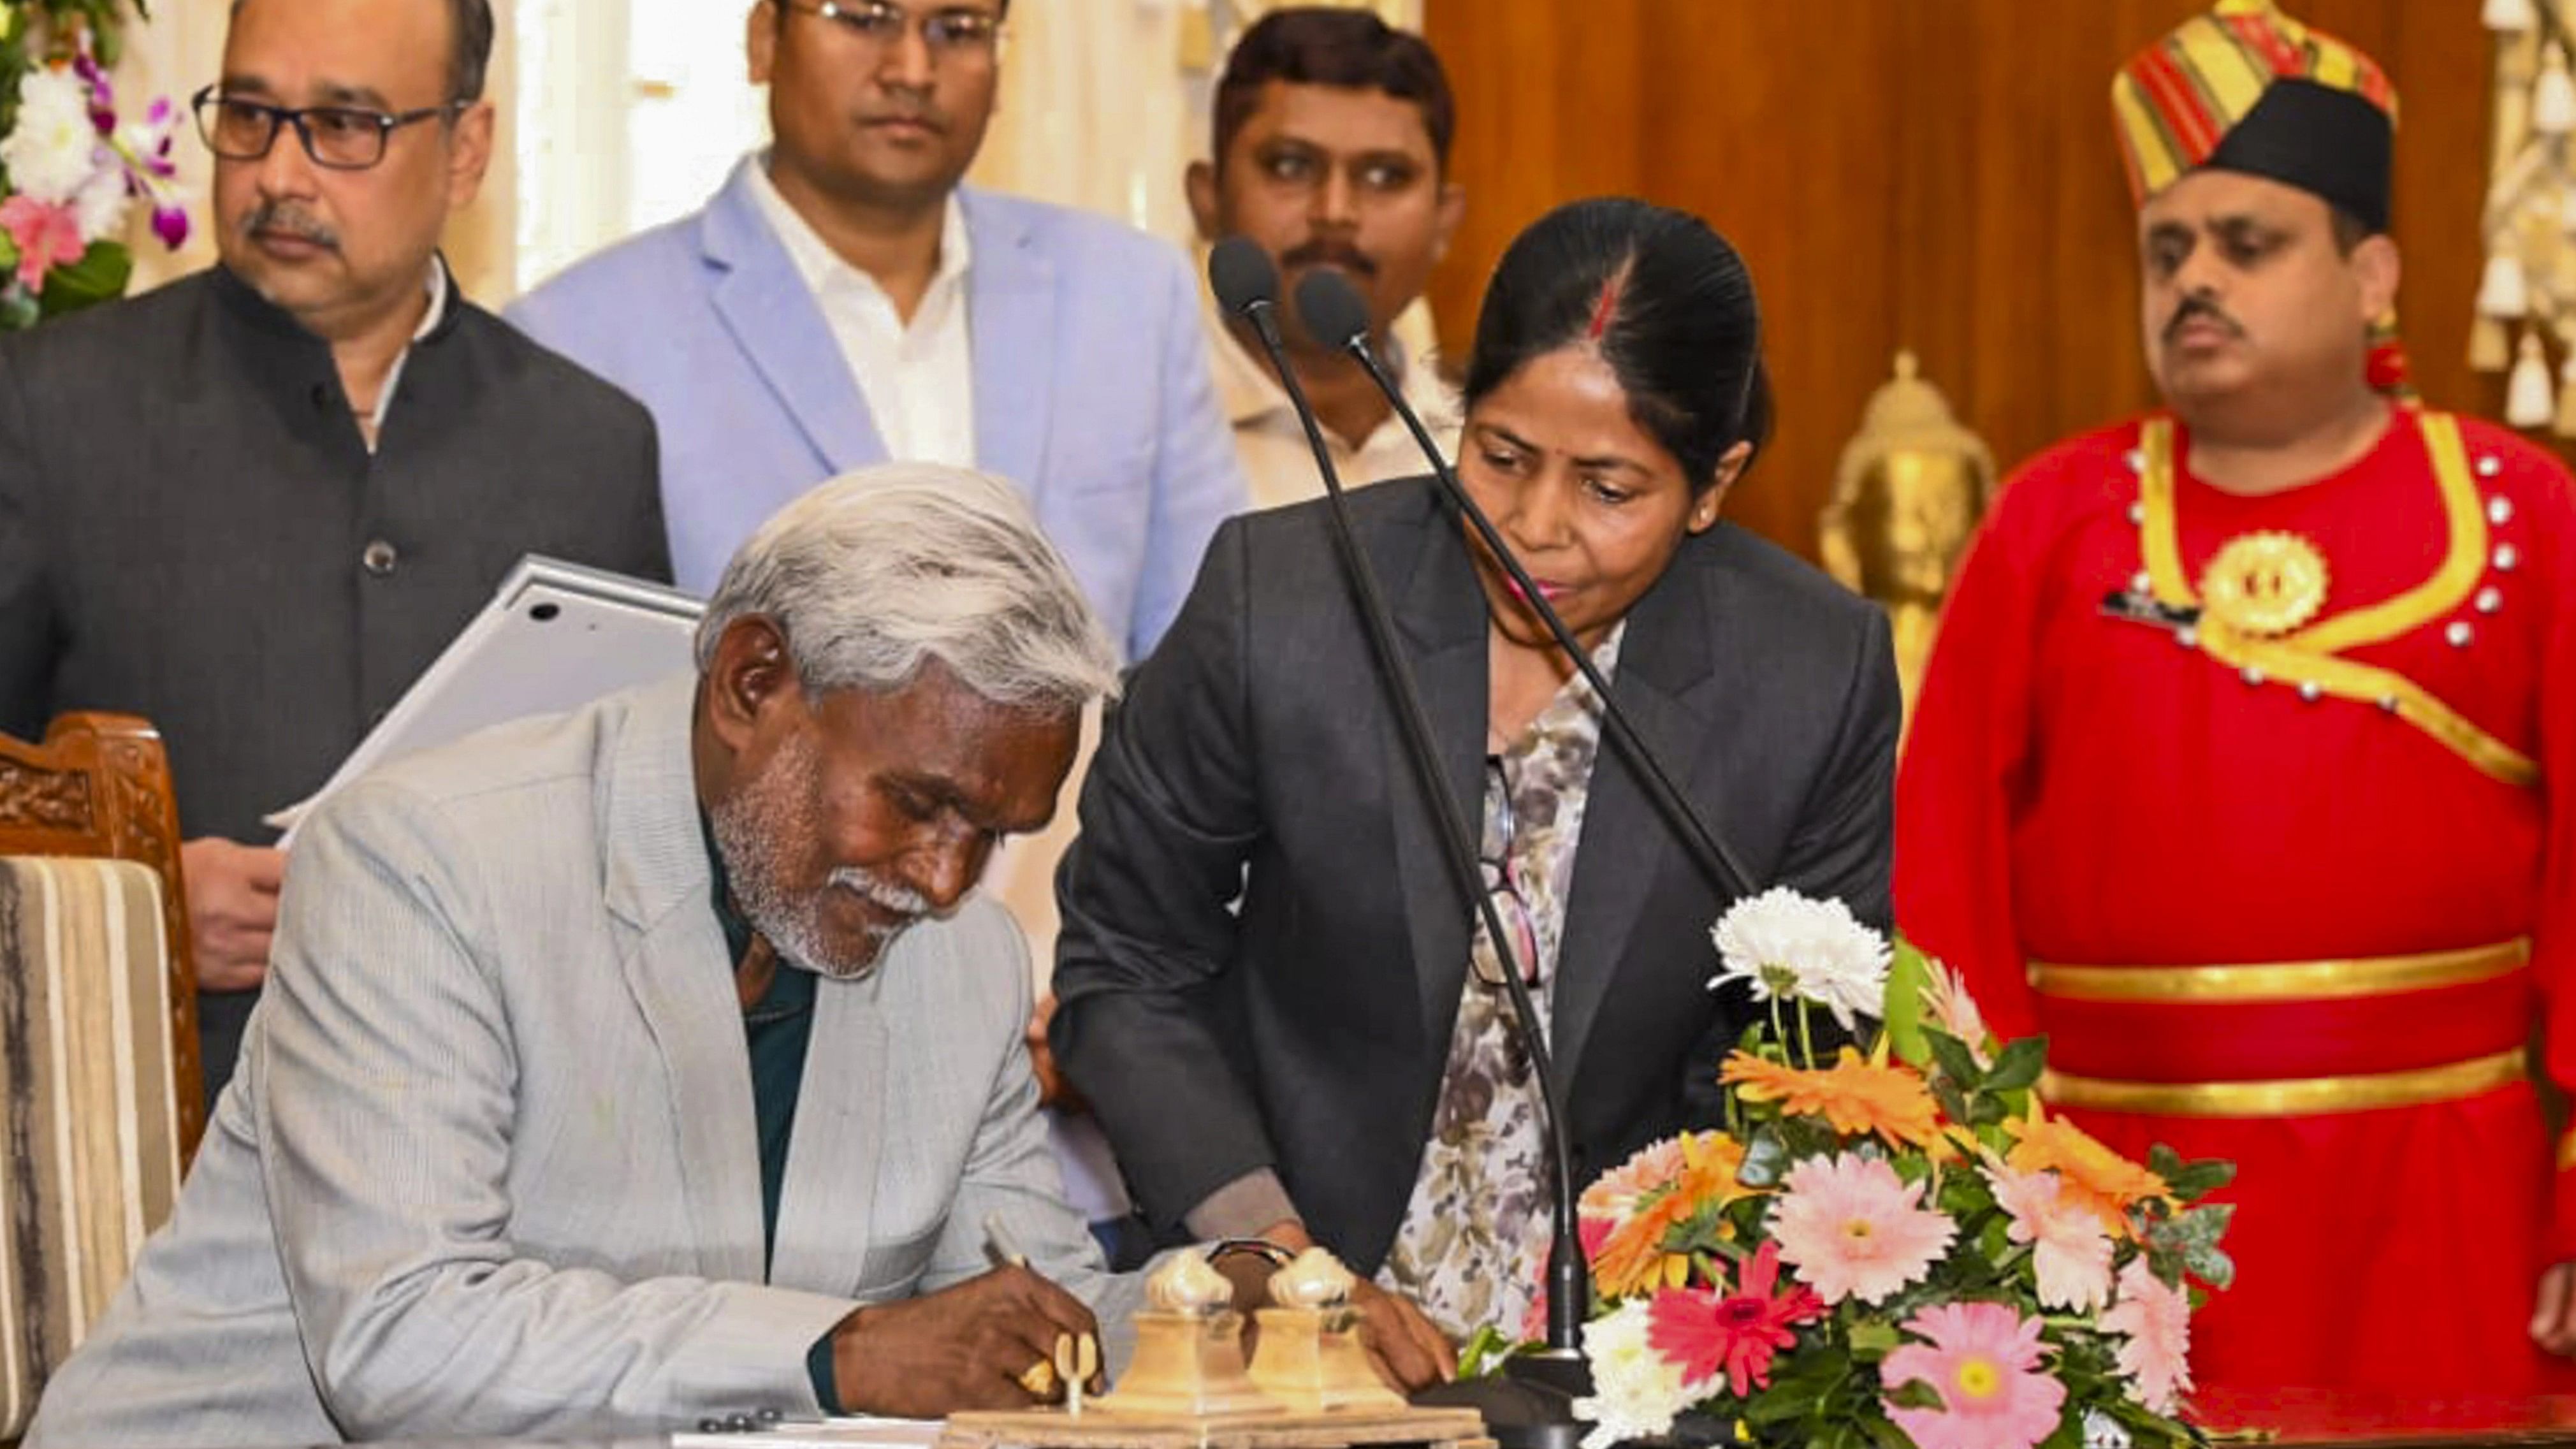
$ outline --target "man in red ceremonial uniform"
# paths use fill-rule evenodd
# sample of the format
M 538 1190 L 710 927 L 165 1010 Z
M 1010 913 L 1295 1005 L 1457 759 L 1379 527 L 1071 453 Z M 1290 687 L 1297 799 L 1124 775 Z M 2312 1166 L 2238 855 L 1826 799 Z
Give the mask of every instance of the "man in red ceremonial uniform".
M 2394 347 L 2372 348 L 2399 281 L 2387 220 L 2394 93 L 2371 60 L 2254 0 L 2228 0 L 2132 60 L 2114 86 L 2114 107 L 2139 200 L 2145 348 L 2169 411 L 2065 441 L 2022 467 L 1981 534 L 1949 606 L 1899 783 L 1898 920 L 1924 948 L 1963 971 L 1997 1033 L 2051 1037 L 2050 1100 L 2114 1148 L 2142 1160 L 2152 1143 L 2236 1162 L 2235 1284 L 2194 1321 L 2194 1370 L 2203 1386 L 2312 1386 L 2378 1396 L 2528 1392 L 2576 1383 L 2559 1355 L 2576 1346 L 2576 1196 L 2562 1187 L 2524 1051 L 2545 1011 L 2551 1075 L 2576 1081 L 2576 1035 L 2565 985 L 2576 951 L 2576 484 L 2549 455 L 2496 427 L 2392 402 Z

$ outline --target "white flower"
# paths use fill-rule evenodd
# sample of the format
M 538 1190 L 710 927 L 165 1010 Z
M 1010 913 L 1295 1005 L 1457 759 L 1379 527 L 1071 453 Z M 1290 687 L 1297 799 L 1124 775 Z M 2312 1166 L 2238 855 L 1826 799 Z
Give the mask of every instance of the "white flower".
M 87 85 L 71 71 L 41 67 L 27 73 L 21 81 L 15 128 L 0 142 L 0 166 L 5 166 L 13 189 L 38 201 L 57 204 L 71 201 L 99 170 L 100 140 L 89 116 Z
M 2132 1437 L 2127 1429 L 2114 1418 L 2097 1408 L 2087 1408 L 2081 1419 L 2083 1449 L 2132 1449 Z
M 1891 951 L 1882 936 L 1859 923 L 1841 900 L 1816 901 L 1784 886 L 1732 905 L 1711 934 L 1724 964 L 1710 986 L 1732 979 L 1747 981 L 1759 1001 L 1794 996 L 1826 1006 L 1846 1032 L 1854 1028 L 1854 1013 L 1880 1017 Z
M 1641 1296 L 1584 1325 L 1584 1349 L 1592 1371 L 1594 1394 L 1573 1401 L 1575 1415 L 1595 1425 L 1583 1440 L 1583 1449 L 1609 1449 L 1621 1443 L 1669 1434 L 1676 1417 L 1693 1399 L 1681 1379 L 1681 1367 L 1665 1359 L 1649 1344 L 1648 1300 Z
M 122 168 L 111 168 L 99 170 L 77 193 L 73 203 L 80 236 L 85 243 L 112 237 L 121 226 L 130 200 Z

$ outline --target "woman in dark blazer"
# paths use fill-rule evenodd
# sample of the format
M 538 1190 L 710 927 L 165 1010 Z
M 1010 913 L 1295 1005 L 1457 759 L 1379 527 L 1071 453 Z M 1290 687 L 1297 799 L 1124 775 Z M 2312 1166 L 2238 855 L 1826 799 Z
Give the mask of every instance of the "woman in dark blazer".
M 1658 811 L 1567 657 L 1429 479 L 1353 494 L 1354 521 L 1428 705 L 1452 808 L 1482 840 L 1477 880 L 1449 867 L 1320 502 L 1239 518 L 1218 532 L 1182 614 L 1111 719 L 1081 795 L 1081 832 L 1058 879 L 1062 916 L 1051 1039 L 1064 1071 L 1097 1112 L 1142 1209 L 1160 1230 L 1324 1244 L 1393 1292 L 1367 1295 L 1373 1348 L 1409 1384 L 1444 1371 L 1442 1338 L 1489 1322 L 1518 1333 L 1544 1263 L 1550 1170 L 1526 1058 L 1511 1039 L 1499 962 L 1477 920 L 1477 893 L 1491 894 L 1531 974 L 1566 1097 L 1574 1172 L 1587 1180 L 1651 1139 L 1717 1120 L 1716 1062 L 1750 1018 L 1747 1001 L 1713 994 L 1710 927 L 1731 900 Z M 1490 284 L 1467 376 L 1458 474 L 1603 672 L 1639 733 L 1754 880 L 1845 900 L 1865 922 L 1887 922 L 1891 778 L 1900 704 L 1884 617 L 1799 560 L 1719 519 L 1768 422 L 1754 296 L 1735 250 L 1698 219 L 1631 200 L 1599 200 L 1551 212 L 1512 244 Z

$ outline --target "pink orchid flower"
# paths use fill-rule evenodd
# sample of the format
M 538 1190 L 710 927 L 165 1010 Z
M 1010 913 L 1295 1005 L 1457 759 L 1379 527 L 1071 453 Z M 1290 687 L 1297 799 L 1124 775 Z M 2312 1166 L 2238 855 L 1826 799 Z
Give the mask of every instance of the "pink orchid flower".
M 41 288 L 47 272 L 58 263 L 78 261 L 85 251 L 75 211 L 69 204 L 40 202 L 22 194 L 0 201 L 0 230 L 5 230 L 18 249 L 17 277 L 31 291 Z

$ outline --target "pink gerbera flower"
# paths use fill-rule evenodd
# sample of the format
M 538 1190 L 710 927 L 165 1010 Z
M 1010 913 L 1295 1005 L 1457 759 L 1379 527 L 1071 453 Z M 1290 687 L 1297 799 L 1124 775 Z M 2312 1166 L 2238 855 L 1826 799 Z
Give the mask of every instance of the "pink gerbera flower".
M 1632 1214 L 1641 1197 L 1673 1186 L 1679 1181 L 1685 1165 L 1681 1139 L 1668 1138 L 1644 1147 L 1623 1164 L 1602 1175 L 1582 1191 L 1578 1209 L 1579 1216 L 1586 1221 L 1602 1219 L 1614 1224 Z
M 1887 1406 L 1889 1417 L 1922 1449 L 2030 1449 L 2057 1429 L 2065 1393 L 2064 1385 L 2040 1371 L 2042 1323 L 2004 1303 L 1943 1303 L 1922 1310 L 1901 1326 L 1929 1343 L 1906 1343 L 1888 1355 L 1881 1365 L 1881 1383 L 1893 1388 L 1918 1380 L 1928 1384 L 1942 1400 L 1940 1409 Z
M 1826 1307 L 1813 1291 L 1799 1284 L 1778 1293 L 1779 1244 L 1767 1240 L 1739 1269 L 1737 1290 L 1731 1295 L 1709 1290 L 1662 1290 L 1653 1297 L 1649 1311 L 1649 1343 L 1658 1353 L 1681 1364 L 1685 1382 L 1695 1386 L 1723 1372 L 1730 1392 L 1741 1399 L 1751 1387 L 1768 1387 L 1770 1364 L 1778 1351 L 1794 1344 L 1793 1326 L 1823 1317 Z
M 1798 1274 L 1828 1305 L 1852 1298 L 1875 1304 L 1924 1276 L 1952 1245 L 1957 1227 L 1945 1214 L 1919 1206 L 1923 1184 L 1905 1184 L 1886 1161 L 1849 1152 L 1804 1160 L 1790 1170 L 1769 1222 L 1783 1259 L 1798 1268 Z
M 2110 1295 L 2113 1242 L 2089 1206 L 2069 1200 L 2055 1171 L 2019 1172 L 1995 1161 L 1985 1171 L 1998 1204 L 2010 1216 L 2009 1241 L 2032 1246 L 2039 1301 L 2045 1307 L 2090 1311 L 2100 1308 Z
M 2102 1330 L 2125 1336 L 2115 1355 L 2121 1371 L 2134 1382 L 2133 1398 L 2153 1412 L 2168 1414 L 2175 1412 L 2181 1395 L 2193 1387 L 2188 1365 L 2190 1305 L 2182 1291 L 2157 1278 L 2142 1258 L 2133 1260 L 2119 1273 L 2117 1299 L 2099 1319 Z

